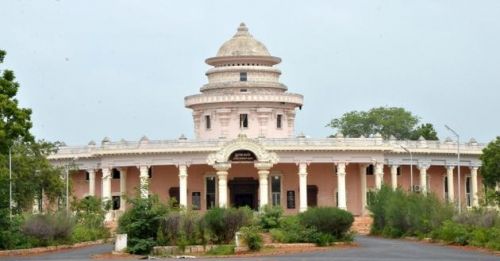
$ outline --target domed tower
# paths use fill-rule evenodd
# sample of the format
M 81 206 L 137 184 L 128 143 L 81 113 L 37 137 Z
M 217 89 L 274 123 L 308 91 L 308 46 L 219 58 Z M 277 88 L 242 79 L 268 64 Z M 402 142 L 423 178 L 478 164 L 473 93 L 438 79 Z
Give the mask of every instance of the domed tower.
M 209 58 L 204 62 L 212 66 L 206 73 L 209 82 L 200 88 L 201 93 L 185 97 L 185 106 L 193 110 L 193 116 L 196 139 L 236 138 L 240 134 L 244 134 L 248 137 L 253 138 L 263 137 L 268 138 L 282 138 L 293 137 L 294 131 L 295 109 L 303 105 L 303 95 L 288 93 L 285 85 L 279 82 L 280 70 L 275 66 L 281 62 L 280 58 L 271 56 L 266 47 L 249 33 L 245 24 L 241 23 L 235 35 L 221 46 L 215 57 Z

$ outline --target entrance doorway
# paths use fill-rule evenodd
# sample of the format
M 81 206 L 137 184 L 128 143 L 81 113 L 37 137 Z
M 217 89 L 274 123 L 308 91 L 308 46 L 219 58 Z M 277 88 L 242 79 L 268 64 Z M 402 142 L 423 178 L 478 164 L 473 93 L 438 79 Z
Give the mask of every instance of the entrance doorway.
M 230 205 L 233 207 L 240 207 L 247 206 L 252 209 L 257 210 L 258 205 L 257 198 L 258 185 L 258 181 L 252 178 L 235 178 L 227 182 L 230 190 Z

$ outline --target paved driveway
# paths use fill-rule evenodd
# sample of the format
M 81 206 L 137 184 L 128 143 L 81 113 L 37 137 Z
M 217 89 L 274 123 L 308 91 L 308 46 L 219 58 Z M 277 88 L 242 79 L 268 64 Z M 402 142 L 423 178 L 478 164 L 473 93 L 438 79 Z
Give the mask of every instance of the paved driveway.
M 469 261 L 478 260 L 483 260 L 487 261 L 492 260 L 500 261 L 500 256 L 496 256 L 486 253 L 475 251 L 469 251 L 448 247 L 409 241 L 384 239 L 359 236 L 356 240 L 361 247 L 309 253 L 304 253 L 281 256 L 249 258 L 225 258 L 222 260 L 285 260 L 289 261 L 294 260 L 337 260 L 341 261 L 348 260 L 387 260 L 391 261 L 416 260 L 433 260 L 431 261 L 444 260 L 456 261 L 465 260 Z M 112 249 L 112 245 L 100 245 L 75 250 L 49 254 L 25 258 L 9 258 L 5 260 L 90 260 L 90 256 L 94 254 L 108 252 Z M 204 260 L 218 260 L 212 258 Z

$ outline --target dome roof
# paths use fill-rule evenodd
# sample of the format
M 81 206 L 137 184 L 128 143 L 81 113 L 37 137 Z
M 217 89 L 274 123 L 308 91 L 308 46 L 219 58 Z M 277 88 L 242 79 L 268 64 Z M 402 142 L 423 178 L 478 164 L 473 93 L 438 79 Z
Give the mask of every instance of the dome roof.
M 241 23 L 237 30 L 237 33 L 229 40 L 222 45 L 219 49 L 217 53 L 216 57 L 239 56 L 270 56 L 270 54 L 266 47 L 260 42 L 255 39 L 248 31 L 248 29 L 244 23 Z

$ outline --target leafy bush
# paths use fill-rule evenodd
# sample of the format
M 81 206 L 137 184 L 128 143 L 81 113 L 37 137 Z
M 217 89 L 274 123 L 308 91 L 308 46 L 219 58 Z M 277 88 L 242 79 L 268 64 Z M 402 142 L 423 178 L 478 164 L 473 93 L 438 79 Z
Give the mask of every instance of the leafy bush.
M 247 207 L 241 208 L 213 208 L 207 211 L 204 217 L 204 221 L 207 227 L 210 232 L 211 238 L 214 243 L 227 243 L 231 242 L 235 234 L 241 227 L 246 226 L 251 224 L 252 220 L 253 214 L 252 210 Z
M 132 253 L 142 254 L 149 253 L 152 247 L 156 245 L 158 228 L 162 219 L 168 212 L 168 208 L 160 202 L 156 195 L 152 195 L 147 198 L 137 198 L 129 199 L 130 206 L 120 218 L 118 224 L 118 233 L 126 233 L 128 236 L 128 251 Z
M 273 228 L 277 228 L 279 225 L 279 221 L 283 213 L 283 209 L 279 206 L 270 207 L 272 206 L 267 205 L 261 209 L 261 212 L 259 218 L 259 222 L 262 228 L 267 231 L 268 230 Z
M 16 215 L 10 220 L 9 213 L 9 208 L 5 209 L 0 209 L 0 227 L 3 229 L 0 229 L 0 249 L 6 249 L 27 248 L 32 247 L 31 242 L 27 240 L 25 236 L 22 232 L 22 229 L 24 221 L 24 217 L 21 215 Z
M 458 223 L 473 226 L 486 228 L 490 228 L 496 226 L 494 225 L 500 226 L 500 218 L 499 213 L 496 209 L 480 208 L 476 208 L 469 211 L 465 211 L 458 215 L 453 218 L 454 221 Z
M 317 232 L 315 228 L 308 228 L 301 224 L 298 216 L 285 216 L 280 219 L 279 224 L 279 228 L 270 229 L 270 233 L 274 241 L 285 243 L 296 243 L 313 242 L 313 235 Z
M 201 217 L 194 212 L 188 211 L 179 212 L 177 211 L 173 211 L 161 220 L 158 232 L 158 243 L 164 245 L 175 245 L 182 246 L 182 245 L 206 244 L 203 223 Z
M 320 233 L 324 234 L 328 234 L 337 239 L 342 239 L 348 231 L 353 223 L 354 219 L 351 213 L 344 210 L 338 208 L 328 207 L 318 207 L 316 208 L 310 208 L 304 212 L 299 215 L 300 222 L 307 228 L 313 228 Z
M 73 231 L 72 240 L 74 242 L 92 241 L 109 237 L 110 235 L 109 229 L 104 225 L 105 212 L 103 206 L 102 199 L 91 196 L 80 200 L 74 199 L 72 205 L 73 210 L 75 213 L 77 223 Z
M 426 195 L 413 193 L 407 193 L 400 189 L 394 190 L 384 185 L 379 191 L 373 194 L 369 201 L 368 208 L 371 212 L 374 220 L 371 231 L 372 234 L 381 234 L 388 237 L 400 237 L 404 235 L 416 236 L 428 234 L 435 229 L 439 228 L 445 220 L 449 220 L 453 215 L 453 206 L 441 202 L 438 198 L 431 194 Z
M 442 227 L 435 232 L 433 236 L 434 237 L 445 241 L 450 243 L 454 243 L 462 245 L 466 245 L 468 242 L 469 238 L 469 234 L 465 225 L 459 224 L 452 221 L 445 221 Z
M 243 239 L 251 251 L 259 251 L 263 246 L 263 239 L 258 228 L 254 226 L 249 226 L 251 227 L 242 227 L 240 231 L 241 231 Z
M 235 245 L 219 245 L 215 247 L 206 252 L 209 255 L 229 255 L 234 254 Z
M 37 245 L 45 246 L 53 244 L 69 242 L 74 225 L 74 219 L 65 212 L 56 212 L 58 213 L 41 214 L 35 215 L 28 217 L 22 227 L 23 234 L 27 236 L 31 237 L 35 240 Z

